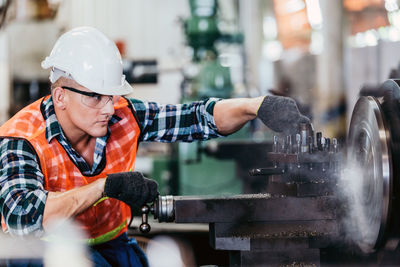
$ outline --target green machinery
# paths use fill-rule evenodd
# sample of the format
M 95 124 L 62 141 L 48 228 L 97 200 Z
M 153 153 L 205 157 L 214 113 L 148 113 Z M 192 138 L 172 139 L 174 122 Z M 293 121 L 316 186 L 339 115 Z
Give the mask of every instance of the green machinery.
M 218 10 L 218 4 L 217 0 L 189 0 L 191 15 L 188 19 L 182 21 L 184 32 L 188 46 L 192 49 L 192 61 L 198 70 L 197 74 L 193 76 L 185 75 L 184 85 L 190 86 L 183 86 L 183 90 L 182 95 L 183 101 L 197 100 L 212 97 L 228 98 L 232 96 L 233 90 L 233 86 L 231 80 L 229 68 L 221 65 L 218 56 L 220 53 L 215 45 L 219 42 L 241 44 L 243 40 L 243 36 L 239 33 L 235 34 L 227 34 L 220 31 L 218 26 L 220 22 Z
M 234 43 L 242 44 L 243 40 L 243 35 L 240 33 L 227 33 L 223 32 L 218 28 L 221 21 L 219 18 L 219 6 L 217 0 L 189 0 L 191 15 L 188 19 L 182 21 L 183 26 L 188 46 L 193 49 L 193 61 L 197 62 L 205 59 L 209 53 L 219 54 L 216 44 L 217 42 Z M 237 1 L 232 1 L 231 4 L 237 8 Z
M 187 102 L 191 100 L 196 100 L 205 99 L 209 97 L 228 98 L 232 96 L 233 90 L 233 86 L 231 80 L 230 72 L 229 68 L 223 66 L 215 59 L 208 59 L 199 63 L 199 68 L 200 70 L 198 75 L 192 78 L 189 82 L 190 90 L 184 91 L 183 97 L 183 101 Z
M 234 43 L 240 45 L 243 40 L 242 34 L 224 34 L 219 29 L 219 8 L 217 0 L 189 0 L 191 16 L 182 22 L 187 44 L 192 50 L 192 64 L 197 70 L 195 75 L 185 75 L 182 84 L 182 102 L 186 103 L 211 97 L 228 98 L 233 97 L 233 86 L 229 68 L 222 65 L 218 59 L 219 52 L 216 46 L 216 42 Z M 207 156 L 202 152 L 208 142 L 194 142 L 173 144 L 172 154 L 171 158 L 161 158 L 155 160 L 153 177 L 159 181 L 161 194 L 197 195 L 216 194 L 236 194 L 241 192 L 242 185 L 240 180 L 236 178 L 234 160 L 220 160 Z M 227 140 L 247 138 L 248 136 L 245 129 L 229 137 L 221 139 L 216 142 L 223 142 Z

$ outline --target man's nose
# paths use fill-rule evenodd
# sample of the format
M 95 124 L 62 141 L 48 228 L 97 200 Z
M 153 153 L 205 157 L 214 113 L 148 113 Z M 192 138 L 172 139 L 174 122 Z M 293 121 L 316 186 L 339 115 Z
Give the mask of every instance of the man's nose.
M 102 110 L 103 112 L 104 113 L 110 115 L 110 116 L 114 114 L 115 110 L 114 109 L 114 105 L 112 99 L 109 99 L 105 105 Z

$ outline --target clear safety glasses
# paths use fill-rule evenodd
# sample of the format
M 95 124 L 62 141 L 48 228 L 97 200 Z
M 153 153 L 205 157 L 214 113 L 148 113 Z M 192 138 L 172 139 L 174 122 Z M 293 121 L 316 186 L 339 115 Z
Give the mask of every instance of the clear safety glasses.
M 81 102 L 88 107 L 92 108 L 99 109 L 103 108 L 108 102 L 112 101 L 113 104 L 117 102 L 120 98 L 120 96 L 118 96 L 102 95 L 97 93 L 91 92 L 82 91 L 71 87 L 62 86 L 62 88 L 82 95 Z

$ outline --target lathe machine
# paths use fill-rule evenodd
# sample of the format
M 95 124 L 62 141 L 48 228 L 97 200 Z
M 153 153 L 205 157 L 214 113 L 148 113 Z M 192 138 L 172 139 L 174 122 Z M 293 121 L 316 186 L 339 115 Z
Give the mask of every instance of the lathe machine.
M 380 87 L 378 96 L 361 96 L 354 108 L 346 144 L 339 144 L 338 140 L 326 138 L 319 132 L 315 134 L 312 125 L 301 124 L 296 134 L 287 136 L 274 136 L 271 151 L 265 151 L 268 160 L 265 165 L 249 170 L 250 175 L 266 181 L 266 189 L 261 193 L 222 197 L 180 196 L 160 196 L 150 208 L 146 206 L 141 209 L 143 222 L 139 229 L 146 233 L 151 229 L 147 222 L 147 215 L 150 211 L 159 222 L 194 223 L 209 223 L 209 243 L 215 250 L 229 250 L 229 266 L 277 266 L 281 265 L 296 266 L 317 266 L 326 264 L 348 264 L 363 261 L 377 265 L 383 265 L 389 262 L 388 256 L 377 255 L 382 251 L 396 251 L 398 244 L 398 208 L 399 177 L 400 101 L 400 80 L 388 80 Z M 355 184 L 356 190 L 350 187 Z

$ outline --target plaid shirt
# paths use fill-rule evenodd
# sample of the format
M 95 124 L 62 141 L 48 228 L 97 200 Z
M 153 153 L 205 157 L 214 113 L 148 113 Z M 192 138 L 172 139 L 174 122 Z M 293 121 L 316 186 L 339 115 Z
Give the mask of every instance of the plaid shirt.
M 30 145 L 26 140 L 20 139 L 2 138 L 0 142 L 1 157 L 0 162 L 0 203 L 1 213 L 10 233 L 19 236 L 28 235 L 41 236 L 43 232 L 42 224 L 44 209 L 48 191 L 44 189 L 44 177 L 40 169 L 35 153 Z M 218 99 L 211 99 L 190 104 L 172 105 L 161 105 L 151 102 L 144 102 L 134 99 L 129 99 L 133 105 L 142 129 L 139 141 L 155 141 L 164 142 L 205 140 L 219 136 L 213 117 L 213 108 Z M 51 97 L 43 103 L 44 107 L 44 117 L 46 125 L 46 139 L 50 142 L 54 137 L 65 148 L 76 166 L 86 175 L 100 172 L 104 166 L 102 163 L 105 158 L 105 147 L 110 134 L 110 129 L 104 137 L 97 138 L 94 153 L 94 162 L 92 167 L 75 151 L 66 138 L 57 120 Z M 121 119 L 114 114 L 110 120 L 109 125 L 116 123 Z

